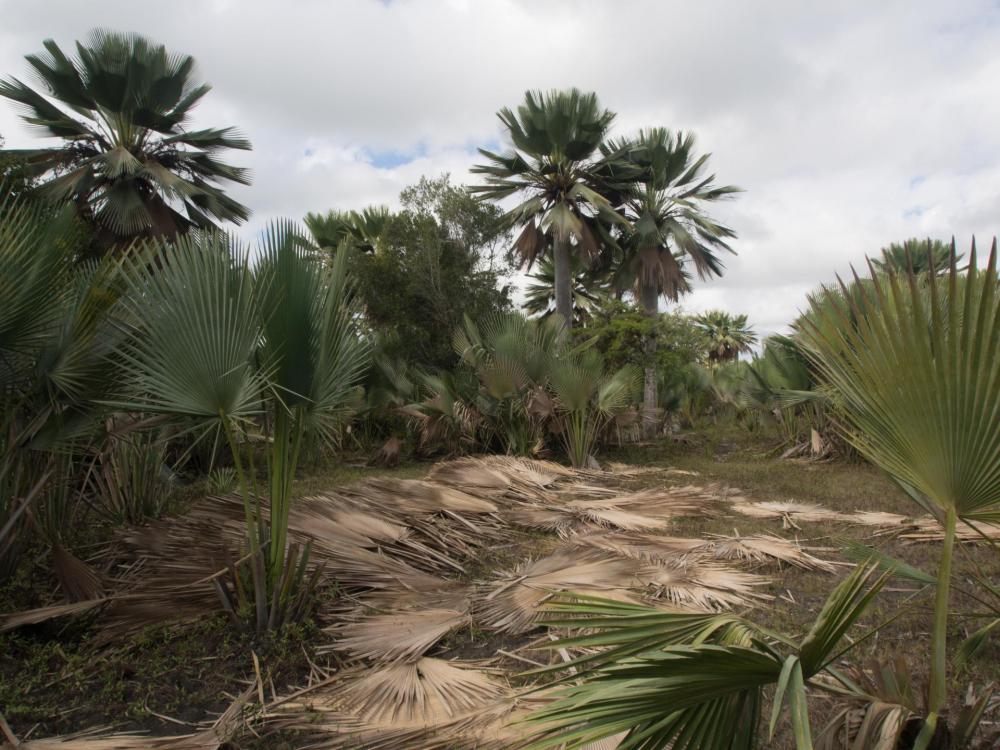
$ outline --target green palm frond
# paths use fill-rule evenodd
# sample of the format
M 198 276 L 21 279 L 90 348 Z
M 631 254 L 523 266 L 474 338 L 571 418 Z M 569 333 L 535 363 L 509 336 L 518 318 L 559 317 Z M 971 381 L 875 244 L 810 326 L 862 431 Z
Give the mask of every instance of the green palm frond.
M 191 110 L 210 88 L 192 81 L 195 63 L 190 56 L 175 54 L 139 35 L 97 30 L 84 42 L 77 43 L 77 56 L 71 59 L 53 40 L 44 41 L 44 52 L 25 57 L 44 90 L 40 93 L 15 77 L 0 81 L 0 94 L 20 105 L 24 121 L 48 135 L 66 140 L 62 146 L 20 152 L 33 174 L 43 178 L 38 189 L 55 200 L 73 200 L 105 230 L 125 240 L 137 235 L 172 236 L 193 227 L 213 227 L 215 221 L 243 222 L 249 217 L 249 209 L 224 194 L 217 183 L 232 182 L 249 185 L 249 172 L 220 160 L 217 153 L 227 149 L 249 150 L 251 144 L 233 128 L 186 130 Z
M 137 254 L 124 263 L 130 295 L 127 303 L 135 328 L 121 356 L 127 384 L 126 397 L 115 405 L 130 410 L 167 415 L 221 428 L 226 420 L 245 419 L 262 413 L 261 396 L 269 375 L 254 368 L 254 356 L 260 340 L 261 323 L 258 300 L 266 290 L 255 289 L 247 253 L 221 233 L 185 236 L 175 244 L 162 268 L 156 268 L 145 254 Z
M 997 315 L 1000 308 L 994 251 L 985 270 L 977 269 L 974 250 L 965 276 L 953 268 L 945 278 L 931 277 L 922 285 L 913 277 L 890 272 L 851 296 L 826 291 L 813 299 L 813 315 L 802 322 L 800 337 L 818 369 L 835 390 L 839 406 L 851 428 L 849 438 L 861 453 L 912 490 L 910 495 L 940 519 L 951 508 L 960 519 L 979 520 L 1000 519 L 1000 424 L 988 418 L 1000 390 L 1000 359 L 997 355 Z
M 936 274 L 947 272 L 951 264 L 951 258 L 955 244 L 937 239 L 926 238 L 926 239 L 911 238 L 900 243 L 892 243 L 881 250 L 881 258 L 872 258 L 872 266 L 881 271 L 894 270 L 898 273 L 905 273 L 911 267 L 914 273 L 921 274 L 930 271 Z M 960 262 L 964 255 L 959 253 L 955 255 L 955 262 Z
M 882 274 L 872 266 L 872 279 L 863 285 L 858 277 L 850 288 L 841 281 L 840 291 L 825 291 L 813 299 L 810 312 L 799 323 L 799 337 L 829 388 L 847 429 L 847 437 L 863 456 L 894 478 L 913 500 L 942 523 L 945 532 L 936 584 L 928 712 L 914 747 L 923 750 L 930 745 L 947 699 L 947 640 L 952 561 L 957 521 L 1000 523 L 1000 424 L 991 416 L 1000 394 L 1000 296 L 997 287 L 995 240 L 986 269 L 978 268 L 974 242 L 966 271 L 960 272 L 953 252 L 949 269 L 942 275 L 888 269 Z
M 775 685 L 771 734 L 782 710 L 787 706 L 798 750 L 811 750 L 812 744 L 806 690 L 833 660 L 855 644 L 845 637 L 885 584 L 886 575 L 872 581 L 875 569 L 860 565 L 829 597 L 806 638 L 800 643 L 734 615 L 671 612 L 645 605 L 621 603 L 567 593 L 557 594 L 547 606 L 546 624 L 577 632 L 543 647 L 555 649 L 576 649 L 580 657 L 536 671 L 542 674 L 567 671 L 556 683 L 550 704 L 528 716 L 527 723 L 537 729 L 531 750 L 559 747 L 578 748 L 624 733 L 617 747 L 638 750 L 751 750 L 758 747 L 764 689 Z

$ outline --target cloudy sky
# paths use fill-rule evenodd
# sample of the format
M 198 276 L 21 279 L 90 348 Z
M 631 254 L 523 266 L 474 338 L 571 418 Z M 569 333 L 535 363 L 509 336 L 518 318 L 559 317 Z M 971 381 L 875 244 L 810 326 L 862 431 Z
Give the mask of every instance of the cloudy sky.
M 253 186 L 232 191 L 255 211 L 246 235 L 274 216 L 301 217 L 306 211 L 396 202 L 399 189 L 422 176 L 448 172 L 465 183 L 478 146 L 502 140 L 495 110 L 519 103 L 525 89 L 575 86 L 596 91 L 604 105 L 617 112 L 616 134 L 651 125 L 694 130 L 720 181 L 740 185 L 746 192 L 716 213 L 740 233 L 724 279 L 701 283 L 684 304 L 690 311 L 718 307 L 746 313 L 761 332 L 780 330 L 795 316 L 809 290 L 891 241 L 915 235 L 986 241 L 1000 228 L 1000 4 L 978 0 L 802 3 L 797 0 L 756 2 L 440 0 L 172 0 L 168 2 L 125 0 L 0 0 L 0 73 L 25 76 L 24 54 L 37 51 L 48 36 L 67 46 L 96 26 L 141 32 L 199 60 L 201 78 L 215 86 L 198 110 L 195 125 L 238 125 L 252 139 L 254 151 L 237 159 L 255 172 Z M 0 103 L 0 132 L 12 147 L 37 143 L 5 100 Z

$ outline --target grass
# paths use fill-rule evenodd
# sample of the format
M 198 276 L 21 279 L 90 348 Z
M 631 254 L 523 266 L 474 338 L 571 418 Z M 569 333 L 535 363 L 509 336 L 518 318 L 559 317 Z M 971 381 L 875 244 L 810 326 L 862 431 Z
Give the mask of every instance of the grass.
M 41 736 L 114 723 L 120 729 L 145 729 L 159 735 L 190 731 L 189 725 L 213 716 L 249 684 L 253 674 L 251 650 L 260 658 L 269 692 L 299 683 L 324 636 L 309 626 L 288 629 L 279 639 L 259 639 L 233 631 L 221 618 L 169 629 L 150 629 L 104 650 L 91 646 L 87 622 L 55 622 L 0 636 L 0 710 L 21 735 Z M 838 511 L 879 510 L 915 515 L 919 509 L 882 473 L 865 464 L 840 462 L 812 463 L 777 459 L 773 435 L 750 433 L 735 425 L 709 425 L 681 439 L 616 450 L 609 458 L 634 464 L 667 466 L 697 472 L 692 483 L 716 482 L 738 489 L 751 500 L 792 500 L 816 503 Z M 695 537 L 713 533 L 777 533 L 826 550 L 816 555 L 847 563 L 839 548 L 845 538 L 863 542 L 933 573 L 939 549 L 937 544 L 905 544 L 886 537 L 871 539 L 872 528 L 843 524 L 801 524 L 801 529 L 782 530 L 780 521 L 731 515 L 678 519 L 668 533 Z M 924 593 L 913 599 L 917 586 L 901 581 L 892 583 L 860 627 L 896 618 L 850 656 L 853 666 L 904 654 L 917 678 L 926 676 L 930 600 Z M 762 624 L 794 635 L 804 633 L 839 576 L 787 568 L 767 571 L 772 579 L 766 590 L 774 602 L 746 613 Z M 370 476 L 424 477 L 430 465 L 416 462 L 388 469 L 336 464 L 307 467 L 295 484 L 298 495 L 312 494 Z M 553 543 L 549 536 L 524 534 L 467 565 L 466 578 L 486 581 L 528 555 L 539 556 Z M 494 636 L 474 626 L 453 633 L 443 644 L 445 658 L 489 658 L 499 649 L 513 650 L 531 638 Z M 966 673 L 953 675 L 952 695 L 957 703 L 970 682 L 978 687 L 1000 679 L 1000 650 L 991 642 Z M 1000 575 L 1000 559 L 992 548 L 976 545 L 958 558 L 955 581 L 968 585 L 972 569 L 996 580 Z M 51 580 L 24 573 L 0 595 L 1 606 L 24 605 L 31 596 L 31 586 L 51 587 Z M 258 741 L 248 736 L 235 743 L 243 750 L 296 747 L 294 736 L 280 735 Z M 955 619 L 949 641 L 953 650 L 975 621 Z M 813 722 L 818 728 L 829 708 L 823 701 L 812 701 Z M 632 479 L 637 487 L 663 481 L 656 474 Z M 785 732 L 770 747 L 780 750 L 792 747 Z M 955 597 L 955 610 L 973 610 L 974 603 Z M 29 571 L 42 569 L 42 561 L 26 566 Z

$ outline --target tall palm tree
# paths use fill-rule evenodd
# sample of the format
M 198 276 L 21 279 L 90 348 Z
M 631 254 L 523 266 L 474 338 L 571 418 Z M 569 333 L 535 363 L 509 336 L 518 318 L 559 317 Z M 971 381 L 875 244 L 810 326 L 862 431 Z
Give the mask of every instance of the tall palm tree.
M 598 254 L 604 241 L 602 222 L 623 223 L 607 196 L 619 188 L 624 178 L 614 153 L 602 154 L 601 147 L 615 114 L 600 107 L 596 94 L 571 90 L 544 93 L 529 91 L 516 112 L 504 107 L 497 113 L 512 142 L 513 149 L 503 155 L 479 149 L 489 163 L 473 167 L 471 171 L 485 176 L 485 184 L 470 189 L 486 199 L 501 200 L 517 194 L 524 200 L 505 214 L 505 221 L 511 226 L 521 226 L 521 231 L 515 243 L 515 250 L 529 268 L 538 256 L 551 254 L 554 270 L 556 309 L 568 330 L 572 325 L 572 256 L 576 254 L 588 263 Z
M 932 271 L 937 274 L 947 272 L 951 262 L 951 255 L 953 251 L 953 243 L 931 238 L 923 239 L 911 238 L 899 243 L 893 243 L 881 249 L 882 259 L 872 259 L 872 264 L 881 271 L 894 270 L 904 272 L 910 267 L 918 274 Z M 965 256 L 957 253 L 956 262 Z
M 752 346 L 757 343 L 757 335 L 748 324 L 747 314 L 735 315 L 719 310 L 711 310 L 697 316 L 695 321 L 709 339 L 709 360 L 713 363 L 721 363 L 736 360 L 741 353 L 749 352 Z
M 640 131 L 636 138 L 608 142 L 603 148 L 605 154 L 622 154 L 638 169 L 638 178 L 634 188 L 626 197 L 621 209 L 632 228 L 625 233 L 615 283 L 620 289 L 632 289 L 648 317 L 657 315 L 660 296 L 672 301 L 690 290 L 685 265 L 690 263 L 701 279 L 722 275 L 724 267 L 719 256 L 721 252 L 734 252 L 727 241 L 737 236 L 733 230 L 712 220 L 706 212 L 706 206 L 741 191 L 736 186 L 716 186 L 714 174 L 704 174 L 710 154 L 696 155 L 694 134 L 653 128 Z M 644 427 L 648 438 L 654 433 L 657 391 L 655 369 L 647 366 L 644 379 Z M 655 348 L 656 341 L 650 339 L 649 348 Z
M 369 206 L 360 211 L 349 211 L 331 210 L 324 214 L 309 212 L 303 220 L 314 241 L 321 248 L 333 252 L 345 242 L 352 247 L 368 253 L 375 252 L 384 238 L 392 216 L 388 206 Z
M 595 308 L 608 298 L 610 289 L 606 274 L 595 273 L 590 269 L 586 268 L 580 259 L 574 257 L 571 261 L 571 276 L 574 325 L 583 323 L 589 320 Z M 537 270 L 528 276 L 532 280 L 525 289 L 524 309 L 530 315 L 537 315 L 546 319 L 553 311 L 552 304 L 554 300 L 555 280 L 555 271 L 553 261 L 548 258 L 543 258 L 538 261 Z
M 225 149 L 249 150 L 251 143 L 232 128 L 186 129 L 193 108 L 211 88 L 192 79 L 195 63 L 191 56 L 175 54 L 141 36 L 95 29 L 85 43 L 77 43 L 77 58 L 72 59 L 52 40 L 44 41 L 45 53 L 25 57 L 44 88 L 42 94 L 14 77 L 0 81 L 0 95 L 17 102 L 26 110 L 23 119 L 49 137 L 63 138 L 62 146 L 8 152 L 24 159 L 31 173 L 41 178 L 39 189 L 53 200 L 73 200 L 81 214 L 97 223 L 101 245 L 108 246 L 140 236 L 174 237 L 193 227 L 213 227 L 216 221 L 242 222 L 248 218 L 250 210 L 224 193 L 219 182 L 249 183 L 249 171 L 223 162 L 218 155 Z

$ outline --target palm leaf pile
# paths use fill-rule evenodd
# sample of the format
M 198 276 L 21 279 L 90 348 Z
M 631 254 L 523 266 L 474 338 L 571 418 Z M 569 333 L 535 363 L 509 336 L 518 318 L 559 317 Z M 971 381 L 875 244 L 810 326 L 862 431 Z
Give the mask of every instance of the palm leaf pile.
M 765 637 L 728 613 L 767 601 L 761 567 L 785 565 L 831 573 L 835 567 L 792 540 L 775 535 L 716 535 L 696 540 L 668 534 L 675 518 L 726 514 L 738 507 L 721 487 L 665 483 L 638 491 L 627 486 L 635 472 L 622 465 L 603 473 L 517 457 L 487 456 L 441 462 L 422 480 L 373 478 L 300 500 L 290 509 L 288 531 L 292 548 L 312 547 L 304 575 L 317 577 L 320 587 L 336 583 L 340 597 L 325 601 L 315 613 L 328 640 L 317 649 L 342 667 L 314 667 L 305 685 L 264 705 L 256 730 L 295 729 L 320 747 L 525 748 L 560 725 L 543 729 L 522 720 L 568 701 L 562 688 L 524 694 L 532 684 L 510 682 L 527 665 L 555 666 L 589 660 L 604 652 L 601 637 L 591 643 L 582 635 L 546 656 L 523 650 L 547 643 L 546 628 L 573 633 L 569 614 L 578 601 L 584 613 L 611 606 L 669 623 L 700 623 L 689 627 L 722 627 L 709 641 L 720 651 L 671 655 L 692 668 L 712 670 L 713 659 L 746 659 L 752 685 L 775 679 L 783 664 L 771 657 L 752 657 L 740 639 Z M 116 559 L 104 562 L 101 598 L 2 617 L 0 630 L 52 618 L 90 613 L 103 642 L 154 623 L 187 621 L 227 611 L 222 590 L 234 591 L 244 527 L 242 497 L 234 494 L 206 498 L 184 516 L 122 531 Z M 492 633 L 510 648 L 456 661 L 455 646 L 469 631 Z M 514 552 L 504 572 L 469 577 L 469 563 L 509 547 Z M 818 507 L 760 503 L 777 522 L 789 513 L 827 514 Z M 590 748 L 616 747 L 616 734 L 592 736 Z M 529 538 L 535 557 L 524 560 L 520 540 L 544 532 L 550 541 Z M 750 711 L 751 690 L 725 710 Z

